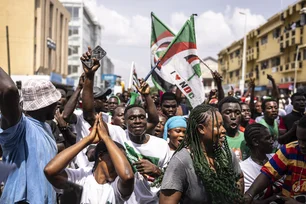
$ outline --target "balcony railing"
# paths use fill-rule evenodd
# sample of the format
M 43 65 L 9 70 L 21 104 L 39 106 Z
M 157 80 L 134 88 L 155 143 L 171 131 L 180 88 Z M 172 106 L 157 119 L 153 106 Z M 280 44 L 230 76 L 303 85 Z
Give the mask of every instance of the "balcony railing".
M 301 33 L 303 32 L 302 27 L 298 27 L 292 30 L 289 30 L 284 33 L 280 37 L 280 48 L 283 49 L 293 46 L 294 46 L 298 45 L 302 43 Z

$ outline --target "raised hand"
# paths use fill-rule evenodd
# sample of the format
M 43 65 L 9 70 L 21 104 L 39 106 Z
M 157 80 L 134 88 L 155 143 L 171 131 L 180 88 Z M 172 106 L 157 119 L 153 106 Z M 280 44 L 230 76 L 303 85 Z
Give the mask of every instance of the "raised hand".
M 267 80 L 268 78 L 271 82 L 275 80 L 274 79 L 272 75 L 267 74 Z
M 140 84 L 140 86 L 139 88 L 136 84 L 135 86 L 138 91 L 141 95 L 149 95 L 150 93 L 150 88 L 147 82 L 146 82 L 142 79 L 139 80 Z
M 82 73 L 82 74 L 79 79 L 78 87 L 81 89 L 83 88 L 85 79 L 85 73 Z
M 231 89 L 228 93 L 228 96 L 233 96 L 234 94 L 234 89 L 231 85 Z
M 66 128 L 68 124 L 67 123 L 63 118 L 63 114 L 61 113 L 60 113 L 59 109 L 57 109 L 54 117 L 58 124 L 58 127 L 61 128 Z
M 87 66 L 82 63 L 83 65 L 83 69 L 86 76 L 93 76 L 96 71 L 97 71 L 100 66 L 100 64 L 99 60 L 93 58 L 92 61 L 93 59 L 93 66 L 91 68 L 85 67 Z M 80 57 L 80 60 L 91 60 L 91 53 L 92 49 L 89 47 L 88 46 L 88 51 L 81 56 L 83 57 Z
M 102 117 L 102 113 L 100 113 L 98 117 L 98 122 L 99 120 L 97 127 L 98 135 L 101 140 L 103 140 L 103 138 L 108 137 L 109 137 L 109 132 L 107 126 L 107 124 L 103 121 Z
M 216 83 L 221 83 L 222 81 L 222 76 L 216 71 L 210 73 L 212 74 L 214 80 L 215 80 Z
M 250 78 L 250 80 L 248 84 L 248 87 L 251 88 L 255 88 L 255 78 Z
M 96 115 L 95 123 L 94 124 L 88 137 L 91 144 L 96 144 L 101 140 L 98 134 L 97 133 L 97 128 L 99 120 L 99 115 Z

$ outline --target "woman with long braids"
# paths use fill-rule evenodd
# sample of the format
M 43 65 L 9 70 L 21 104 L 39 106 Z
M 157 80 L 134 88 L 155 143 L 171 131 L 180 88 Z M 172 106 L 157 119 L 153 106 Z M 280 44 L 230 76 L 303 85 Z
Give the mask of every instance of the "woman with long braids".
M 160 200 L 160 204 L 188 203 L 197 204 L 195 203 L 230 204 L 237 204 L 242 203 L 243 185 L 238 185 L 239 181 L 243 182 L 243 178 L 238 161 L 228 146 L 225 136 L 226 131 L 223 126 L 223 122 L 221 114 L 214 107 L 204 104 L 202 104 L 193 109 L 190 114 L 187 129 L 187 133 L 184 140 L 178 148 L 176 153 L 173 156 L 165 172 L 161 187 Z

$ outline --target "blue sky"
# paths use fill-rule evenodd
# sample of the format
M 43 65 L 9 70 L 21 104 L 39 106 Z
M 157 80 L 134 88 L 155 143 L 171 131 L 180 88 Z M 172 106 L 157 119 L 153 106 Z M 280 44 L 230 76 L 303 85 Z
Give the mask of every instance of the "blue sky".
M 255 1 L 251 0 L 211 0 L 209 1 L 201 0 L 127 0 L 97 0 L 96 4 L 96 14 L 103 26 L 102 41 L 102 45 L 115 65 L 115 74 L 121 75 L 126 81 L 129 75 L 130 66 L 132 61 L 135 61 L 138 74 L 139 77 L 144 77 L 149 72 L 150 66 L 150 50 L 149 46 L 150 36 L 150 12 L 152 11 L 166 24 L 175 32 L 179 30 L 189 16 L 194 13 L 198 14 L 196 21 L 196 31 L 198 47 L 198 55 L 203 58 L 208 56 L 217 57 L 217 53 L 223 48 L 242 37 L 244 33 L 245 17 L 238 13 L 241 11 L 247 14 L 247 31 L 255 28 L 262 24 L 270 17 L 289 5 L 295 2 L 294 0 L 259 0 Z

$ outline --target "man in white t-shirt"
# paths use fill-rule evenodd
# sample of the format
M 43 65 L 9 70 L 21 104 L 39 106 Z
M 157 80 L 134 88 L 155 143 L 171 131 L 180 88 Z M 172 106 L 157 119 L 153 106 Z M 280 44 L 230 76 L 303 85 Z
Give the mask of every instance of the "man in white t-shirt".
M 168 163 L 170 159 L 170 150 L 166 141 L 160 138 L 146 134 L 147 121 L 146 117 L 146 113 L 143 107 L 139 105 L 132 105 L 126 107 L 124 115 L 127 128 L 125 135 L 119 134 L 113 134 L 113 140 L 118 142 L 125 147 L 128 160 L 131 164 L 135 173 L 135 178 L 134 195 L 127 203 L 158 203 L 158 198 L 156 193 L 159 191 L 159 188 L 151 187 L 152 182 L 161 175 L 163 169 Z
M 117 203 L 122 204 L 127 200 L 128 200 L 133 191 L 134 183 L 134 173 L 124 153 L 124 147 L 120 144 L 114 141 L 109 137 L 108 132 L 104 126 L 100 115 L 96 117 L 96 121 L 91 131 L 90 135 L 84 138 L 74 145 L 64 150 L 48 163 L 44 170 L 46 177 L 53 186 L 58 189 L 64 189 L 68 188 L 70 182 L 77 184 L 83 187 L 83 190 L 81 199 L 81 203 L 101 204 L 110 203 L 115 204 Z M 89 169 L 88 167 L 76 169 L 65 168 L 79 152 L 90 144 L 97 144 L 95 151 L 95 163 L 93 168 Z

